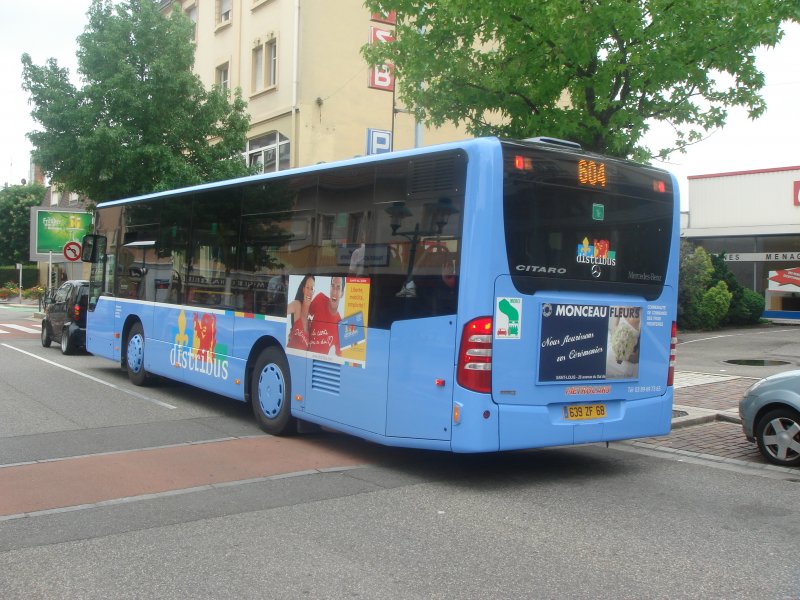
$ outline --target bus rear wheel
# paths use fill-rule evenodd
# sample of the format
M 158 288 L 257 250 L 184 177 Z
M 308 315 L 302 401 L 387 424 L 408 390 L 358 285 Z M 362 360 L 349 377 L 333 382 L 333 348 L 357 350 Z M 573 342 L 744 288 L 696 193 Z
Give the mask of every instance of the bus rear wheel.
M 128 336 L 126 351 L 126 367 L 129 379 L 134 385 L 141 386 L 145 385 L 148 379 L 148 375 L 144 366 L 145 339 L 142 324 L 137 322 L 132 326 Z
M 259 425 L 265 432 L 274 435 L 285 435 L 291 432 L 294 425 L 294 420 L 291 416 L 290 400 L 291 396 L 291 385 L 290 374 L 286 358 L 282 351 L 275 347 L 270 347 L 261 352 L 256 361 L 251 377 L 250 394 L 254 414 Z

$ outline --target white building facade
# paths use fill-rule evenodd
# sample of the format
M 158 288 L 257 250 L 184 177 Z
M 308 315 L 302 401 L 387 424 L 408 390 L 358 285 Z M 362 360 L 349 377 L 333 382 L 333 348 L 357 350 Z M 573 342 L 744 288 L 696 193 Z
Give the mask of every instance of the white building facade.
M 687 223 L 682 227 L 681 236 L 715 254 L 724 253 L 728 266 L 741 284 L 764 295 L 766 302 L 765 318 L 800 318 L 800 166 L 692 176 L 688 177 L 688 193 L 690 204 Z

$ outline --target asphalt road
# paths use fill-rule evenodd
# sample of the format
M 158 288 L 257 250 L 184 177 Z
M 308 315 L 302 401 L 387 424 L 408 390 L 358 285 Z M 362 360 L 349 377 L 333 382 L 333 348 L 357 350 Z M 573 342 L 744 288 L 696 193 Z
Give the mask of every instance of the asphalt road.
M 796 325 L 767 324 L 759 326 L 740 328 L 732 328 L 711 332 L 683 332 L 678 334 L 677 357 L 676 366 L 677 370 L 717 374 L 735 375 L 760 378 L 774 373 L 800 368 L 800 322 Z M 748 361 L 757 360 L 778 362 L 783 364 L 767 365 L 741 365 L 732 361 Z
M 99 501 L 0 516 L 0 597 L 7 598 L 674 598 L 796 598 L 800 592 L 800 508 L 800 477 L 640 450 L 624 443 L 490 455 L 467 456 L 384 448 L 332 432 L 301 436 L 287 444 L 259 433 L 246 406 L 174 383 L 135 389 L 113 363 L 87 355 L 62 356 L 57 348 L 42 349 L 35 334 L 0 338 L 0 504 L 27 491 L 7 483 L 13 474 L 54 472 L 41 494 L 63 495 L 70 469 L 87 461 L 128 467 L 77 475 L 86 486 L 104 487 L 111 480 L 148 481 L 160 463 L 137 471 L 135 459 L 158 452 L 163 461 L 189 456 L 162 492 L 127 495 Z M 776 354 L 789 352 L 792 335 L 774 328 L 767 333 L 709 339 L 681 336 L 678 357 L 695 368 L 720 368 L 710 350 L 753 350 L 771 339 L 759 352 Z M 273 474 L 186 487 L 177 480 L 189 469 L 218 476 L 221 450 L 255 445 L 261 447 L 241 462 L 288 467 Z

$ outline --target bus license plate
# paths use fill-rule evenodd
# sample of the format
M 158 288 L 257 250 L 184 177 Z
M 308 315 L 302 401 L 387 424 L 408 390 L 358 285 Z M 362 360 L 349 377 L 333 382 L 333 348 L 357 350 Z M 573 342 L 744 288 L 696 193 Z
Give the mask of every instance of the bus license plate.
M 570 405 L 563 407 L 563 411 L 565 420 L 584 420 L 604 418 L 606 415 L 606 406 L 602 403 L 596 404 Z

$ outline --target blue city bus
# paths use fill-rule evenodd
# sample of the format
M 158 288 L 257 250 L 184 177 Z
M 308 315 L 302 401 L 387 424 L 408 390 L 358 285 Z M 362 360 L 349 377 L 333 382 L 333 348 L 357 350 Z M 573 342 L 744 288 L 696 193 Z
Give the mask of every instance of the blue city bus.
M 137 386 L 161 376 L 251 404 L 260 427 L 273 435 L 297 432 L 298 422 L 315 424 L 387 445 L 462 452 L 486 452 L 599 442 L 666 434 L 671 422 L 679 248 L 679 203 L 675 179 L 663 170 L 585 152 L 576 144 L 544 138 L 517 141 L 484 138 L 324 164 L 100 203 L 95 211 L 94 234 L 85 237 L 82 260 L 92 263 L 86 340 L 89 353 L 117 361 Z

